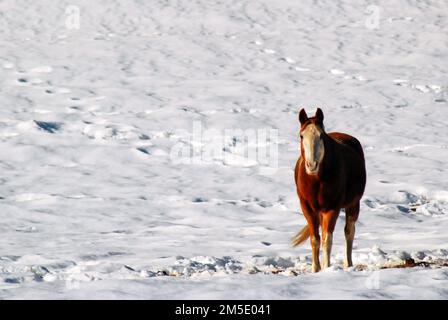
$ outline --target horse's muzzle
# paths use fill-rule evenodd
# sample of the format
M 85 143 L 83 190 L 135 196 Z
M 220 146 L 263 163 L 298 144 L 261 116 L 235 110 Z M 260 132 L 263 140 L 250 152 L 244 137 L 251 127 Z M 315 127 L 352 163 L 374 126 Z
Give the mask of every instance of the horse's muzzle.
M 306 172 L 311 175 L 316 175 L 318 172 L 319 163 L 316 161 L 306 161 L 305 165 L 306 167 Z

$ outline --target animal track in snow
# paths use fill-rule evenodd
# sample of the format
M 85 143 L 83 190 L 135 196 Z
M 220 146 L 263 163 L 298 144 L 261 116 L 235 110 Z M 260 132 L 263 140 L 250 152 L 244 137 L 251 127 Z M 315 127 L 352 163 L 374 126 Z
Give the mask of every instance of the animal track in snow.
M 2 65 L 3 68 L 9 70 L 9 69 L 13 69 L 15 67 L 14 63 L 8 62 L 4 62 Z
M 136 150 L 144 154 L 149 155 L 151 154 L 149 150 L 147 149 L 149 148 L 141 147 L 137 147 Z
M 18 78 L 17 81 L 22 84 L 27 84 L 29 82 L 27 78 L 21 77 L 22 78 Z
M 295 70 L 301 72 L 306 72 L 311 70 L 308 68 L 299 67 L 295 67 Z
M 393 82 L 395 85 L 404 87 L 408 87 L 412 89 L 416 90 L 422 93 L 430 93 L 434 94 L 439 95 L 435 100 L 437 102 L 446 102 L 446 98 L 444 96 L 448 93 L 448 89 L 436 84 L 415 84 L 408 81 L 410 80 L 402 79 L 394 79 Z
M 419 193 L 414 194 L 405 190 L 399 190 L 396 197 L 395 201 L 395 205 L 398 210 L 403 213 L 408 214 L 426 216 L 439 216 L 448 213 L 448 199 L 441 197 L 431 197 L 427 195 Z
M 330 71 L 329 72 L 334 75 L 337 76 L 343 77 L 343 79 L 350 80 L 355 80 L 363 82 L 368 80 L 363 76 L 361 75 L 352 75 L 348 74 L 344 71 L 339 69 L 330 69 Z
M 135 128 L 109 124 L 108 125 L 87 123 L 82 132 L 82 134 L 91 139 L 98 140 L 148 140 L 151 138 L 149 136 L 139 131 Z
M 271 49 L 265 49 L 262 51 L 268 54 L 274 54 L 277 52 L 275 50 Z
M 412 193 L 404 190 L 400 190 L 395 193 L 391 194 L 391 198 L 387 200 L 387 202 L 368 197 L 364 199 L 362 203 L 367 206 L 371 210 L 385 212 L 396 213 L 398 212 L 404 214 L 414 216 L 421 216 L 434 217 L 443 215 L 448 213 L 448 197 L 438 197 L 430 196 L 418 193 Z
M 401 152 L 416 148 L 431 148 L 444 149 L 448 149 L 448 145 L 439 145 L 421 144 L 413 144 L 415 145 L 402 146 L 391 149 L 391 151 L 397 152 Z
M 30 72 L 35 73 L 51 73 L 53 70 L 54 69 L 50 66 L 38 66 L 40 67 L 36 67 L 30 70 Z
M 281 58 L 280 59 L 280 60 L 286 62 L 287 64 L 294 65 L 298 62 L 297 61 L 290 57 L 286 56 Z M 263 48 L 265 49 L 261 49 L 261 52 L 271 55 L 275 55 L 277 53 L 276 50 L 268 48 Z M 310 69 L 305 67 L 304 67 L 297 66 L 293 68 L 297 71 L 302 72 L 310 71 Z M 255 40 L 253 43 L 258 46 L 262 46 L 263 44 L 263 42 L 259 40 Z
M 259 112 L 259 109 L 253 108 L 234 108 L 230 110 L 230 112 L 235 113 L 246 113 L 253 114 Z
M 40 129 L 49 133 L 55 133 L 61 129 L 62 125 L 61 123 L 55 122 L 50 122 L 40 121 L 34 120 L 34 121 L 39 128 Z
M 331 74 L 336 75 L 344 75 L 345 73 L 344 71 L 337 69 L 331 69 L 330 72 Z
M 283 60 L 290 64 L 295 64 L 296 62 L 294 59 L 287 57 L 281 59 Z

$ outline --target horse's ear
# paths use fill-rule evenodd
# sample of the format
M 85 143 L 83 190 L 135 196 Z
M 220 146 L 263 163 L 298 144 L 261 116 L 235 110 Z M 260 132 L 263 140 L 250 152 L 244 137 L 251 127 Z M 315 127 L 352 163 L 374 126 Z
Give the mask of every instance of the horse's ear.
M 315 114 L 316 120 L 321 123 L 323 123 L 324 117 L 323 111 L 319 108 L 317 108 L 317 110 Z
M 302 108 L 299 113 L 299 120 L 301 124 L 304 124 L 308 119 L 308 117 L 304 108 Z

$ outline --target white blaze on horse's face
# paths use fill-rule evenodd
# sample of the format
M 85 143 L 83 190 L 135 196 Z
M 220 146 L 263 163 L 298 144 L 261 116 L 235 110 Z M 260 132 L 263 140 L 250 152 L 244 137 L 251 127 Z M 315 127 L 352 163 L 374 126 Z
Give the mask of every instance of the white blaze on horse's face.
M 314 124 L 309 124 L 301 133 L 304 152 L 305 167 L 307 174 L 312 175 L 316 175 L 318 172 L 319 166 L 322 161 L 324 157 L 324 149 L 323 134 L 322 129 Z

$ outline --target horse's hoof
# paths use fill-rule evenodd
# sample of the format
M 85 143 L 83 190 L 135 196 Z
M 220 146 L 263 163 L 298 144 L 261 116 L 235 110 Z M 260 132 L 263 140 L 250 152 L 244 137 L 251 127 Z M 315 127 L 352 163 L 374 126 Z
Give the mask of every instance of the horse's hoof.
M 321 269 L 319 265 L 312 265 L 312 272 L 315 273 L 319 272 Z

